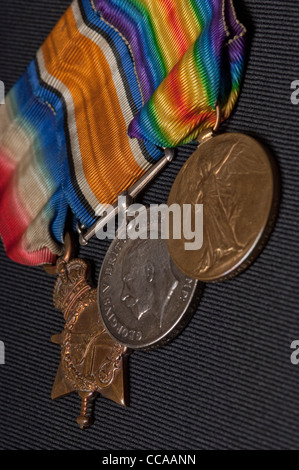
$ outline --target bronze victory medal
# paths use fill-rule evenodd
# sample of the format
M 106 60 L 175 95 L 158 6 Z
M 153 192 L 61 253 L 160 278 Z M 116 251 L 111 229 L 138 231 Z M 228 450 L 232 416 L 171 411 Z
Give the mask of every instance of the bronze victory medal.
M 165 240 L 161 239 L 116 239 L 110 245 L 102 266 L 99 278 L 98 289 L 99 303 L 101 318 L 108 332 L 115 340 L 131 349 L 149 349 L 165 344 L 176 336 L 188 322 L 196 307 L 202 287 L 195 279 L 191 279 L 179 270 L 172 261 L 168 252 Z
M 273 227 L 278 206 L 278 174 L 275 163 L 263 146 L 254 139 L 243 134 L 227 133 L 212 138 L 199 146 L 180 171 L 169 194 L 168 205 L 178 203 L 182 209 L 184 204 L 191 204 L 191 220 L 194 222 L 196 204 L 203 204 L 203 244 L 199 250 L 185 250 L 185 240 L 181 226 L 182 239 L 174 239 L 173 234 L 173 226 L 170 225 L 170 236 L 167 245 L 172 258 L 178 267 L 189 276 L 206 282 L 227 279 L 236 275 L 248 266 L 256 257 L 262 249 Z

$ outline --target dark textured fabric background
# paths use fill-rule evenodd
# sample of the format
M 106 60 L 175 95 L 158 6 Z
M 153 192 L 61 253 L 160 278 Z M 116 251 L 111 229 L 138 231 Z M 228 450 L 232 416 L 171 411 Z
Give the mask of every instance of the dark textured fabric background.
M 248 27 L 252 40 L 245 81 L 238 105 L 226 128 L 258 136 L 270 146 L 279 164 L 282 177 L 282 200 L 278 222 L 268 245 L 254 265 L 242 275 L 231 281 L 206 287 L 200 306 L 188 327 L 176 340 L 166 347 L 152 352 L 136 352 L 130 358 L 130 408 L 124 409 L 103 398 L 97 401 L 94 427 L 84 432 L 79 430 L 75 421 L 80 404 L 76 394 L 52 403 L 50 394 L 59 359 L 59 348 L 50 343 L 50 336 L 63 328 L 62 315 L 52 308 L 52 289 L 54 281 L 39 268 L 22 267 L 6 259 L 2 245 L 0 252 L 0 338 L 6 345 L 6 365 L 0 365 L 0 449 L 168 449 L 299 449 L 299 368 L 290 363 L 290 343 L 299 338 L 298 281 L 299 128 L 298 124 L 299 108 L 290 103 L 290 82 L 299 78 L 299 16 L 297 0 L 236 0 L 239 15 Z M 9 90 L 70 2 L 66 0 L 0 0 L 0 78 Z M 144 196 L 144 202 L 165 202 L 174 178 L 189 152 L 188 148 L 180 151 L 177 159 L 155 182 Z M 97 274 L 107 246 L 96 239 L 79 254 L 95 261 Z

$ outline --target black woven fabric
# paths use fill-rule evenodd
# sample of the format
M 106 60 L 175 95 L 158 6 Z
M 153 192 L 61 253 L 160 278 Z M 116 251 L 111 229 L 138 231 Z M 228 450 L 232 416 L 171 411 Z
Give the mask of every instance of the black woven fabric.
M 52 403 L 50 394 L 59 359 L 59 347 L 50 343 L 50 336 L 63 328 L 62 315 L 52 307 L 52 289 L 54 280 L 46 275 L 41 268 L 28 268 L 17 265 L 7 259 L 2 246 L 0 252 L 0 338 L 6 346 L 6 365 L 0 365 L 0 449 L 184 449 L 299 449 L 299 368 L 290 363 L 290 343 L 299 337 L 298 306 L 299 300 L 298 277 L 299 131 L 298 124 L 299 108 L 290 103 L 290 82 L 299 78 L 299 17 L 297 0 L 236 0 L 239 15 L 248 27 L 252 40 L 245 81 L 238 106 L 225 128 L 258 136 L 270 146 L 279 164 L 282 177 L 282 199 L 279 218 L 274 232 L 266 248 L 252 267 L 236 279 L 222 284 L 207 286 L 197 312 L 184 332 L 168 346 L 152 352 L 136 352 L 130 358 L 130 408 L 124 409 L 103 398 L 97 401 L 94 427 L 84 432 L 79 430 L 75 421 L 80 404 L 76 394 Z M 70 2 L 66 0 L 0 0 L 0 78 L 9 90 Z M 165 202 L 174 177 L 190 152 L 190 146 L 180 150 L 177 158 L 144 194 L 144 203 Z M 108 245 L 96 239 L 86 248 L 81 250 L 81 256 L 95 261 L 95 278 Z

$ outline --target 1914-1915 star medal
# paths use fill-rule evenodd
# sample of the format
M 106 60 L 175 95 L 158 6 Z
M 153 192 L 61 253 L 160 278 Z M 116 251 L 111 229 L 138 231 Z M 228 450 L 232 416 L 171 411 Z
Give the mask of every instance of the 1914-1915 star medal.
M 93 421 L 92 410 L 95 397 L 98 393 L 125 407 L 127 401 L 126 371 L 127 363 L 126 357 L 127 349 L 115 341 L 108 335 L 100 318 L 97 301 L 97 290 L 90 285 L 89 265 L 83 259 L 72 259 L 67 261 L 63 258 L 59 258 L 56 265 L 58 276 L 54 289 L 53 297 L 55 307 L 61 310 L 66 322 L 63 332 L 52 337 L 52 342 L 61 345 L 61 361 L 57 373 L 52 392 L 52 399 L 60 397 L 75 391 L 79 393 L 82 401 L 80 416 L 76 419 L 82 430 L 91 425 Z

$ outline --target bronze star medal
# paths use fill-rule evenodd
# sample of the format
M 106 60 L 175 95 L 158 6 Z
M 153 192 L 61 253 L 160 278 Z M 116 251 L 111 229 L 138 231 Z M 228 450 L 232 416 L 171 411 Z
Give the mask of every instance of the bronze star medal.
M 61 361 L 57 373 L 52 392 L 53 399 L 66 395 L 74 391 L 78 392 L 82 400 L 81 413 L 77 421 L 82 430 L 92 424 L 92 410 L 94 400 L 97 394 L 101 394 L 119 404 L 126 406 L 126 394 L 125 373 L 127 348 L 114 341 L 107 333 L 100 318 L 97 302 L 97 290 L 90 285 L 89 278 L 89 266 L 83 259 L 74 259 L 67 261 L 63 258 L 59 258 L 56 267 L 58 276 L 54 289 L 53 297 L 55 308 L 62 310 L 66 323 L 63 332 L 52 337 L 52 342 L 61 345 Z

